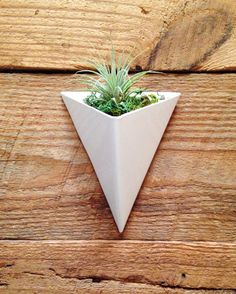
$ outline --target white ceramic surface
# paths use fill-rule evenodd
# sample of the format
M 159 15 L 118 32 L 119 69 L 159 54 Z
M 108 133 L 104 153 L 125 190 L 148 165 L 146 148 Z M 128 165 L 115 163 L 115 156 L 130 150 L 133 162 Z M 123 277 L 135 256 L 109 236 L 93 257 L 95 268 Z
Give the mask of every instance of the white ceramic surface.
M 123 115 L 118 117 L 112 117 L 89 106 L 82 101 L 90 92 L 61 92 L 65 104 L 70 114 L 76 129 L 80 137 L 92 163 L 103 190 L 108 202 L 119 231 L 123 231 L 129 215 L 135 200 L 143 181 L 163 134 L 181 93 L 169 92 L 158 92 L 165 96 L 165 100 L 159 102 L 143 108 Z

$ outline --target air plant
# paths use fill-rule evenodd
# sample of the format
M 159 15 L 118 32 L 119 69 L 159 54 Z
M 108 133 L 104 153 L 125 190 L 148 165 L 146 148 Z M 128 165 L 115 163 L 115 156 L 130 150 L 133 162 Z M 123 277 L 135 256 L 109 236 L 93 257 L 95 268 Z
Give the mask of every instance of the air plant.
M 110 65 L 108 65 L 103 61 L 88 60 L 88 63 L 96 70 L 83 70 L 78 72 L 80 73 L 85 72 L 92 75 L 81 75 L 80 82 L 87 86 L 87 91 L 90 91 L 91 94 L 85 98 L 85 103 L 103 112 L 113 116 L 119 116 L 123 114 L 146 106 L 155 103 L 164 98 L 164 97 L 156 93 L 145 94 L 144 89 L 138 88 L 134 88 L 134 85 L 144 76 L 153 71 L 144 71 L 128 76 L 131 64 L 135 58 L 131 58 L 129 54 L 126 58 L 124 55 L 124 50 L 117 58 L 113 47 L 110 56 Z

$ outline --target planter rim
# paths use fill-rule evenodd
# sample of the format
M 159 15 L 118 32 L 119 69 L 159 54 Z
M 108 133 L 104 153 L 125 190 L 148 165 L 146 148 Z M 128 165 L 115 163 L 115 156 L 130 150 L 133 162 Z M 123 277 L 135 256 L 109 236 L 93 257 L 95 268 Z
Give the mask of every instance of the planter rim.
M 142 93 L 147 94 L 159 94 L 165 96 L 171 95 L 173 96 L 163 100 L 161 100 L 157 102 L 129 112 L 127 113 L 125 113 L 119 116 L 113 116 L 103 112 L 91 106 L 84 102 L 84 98 L 90 94 L 92 92 L 90 91 L 63 91 L 60 93 L 63 97 L 69 94 L 77 94 L 77 95 L 81 94 L 84 96 L 82 97 L 76 97 L 76 101 L 81 104 L 82 104 L 88 108 L 91 109 L 112 120 L 120 120 L 128 116 L 133 115 L 136 113 L 152 107 L 158 104 L 165 102 L 165 101 L 176 97 L 181 95 L 181 93 L 180 92 L 164 91 L 166 92 L 154 91 L 145 91 Z

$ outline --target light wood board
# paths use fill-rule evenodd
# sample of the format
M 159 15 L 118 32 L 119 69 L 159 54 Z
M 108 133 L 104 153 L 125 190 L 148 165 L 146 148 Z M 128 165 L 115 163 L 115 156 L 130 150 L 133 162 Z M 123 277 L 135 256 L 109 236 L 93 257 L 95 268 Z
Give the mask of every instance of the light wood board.
M 72 75 L 14 74 L 0 74 L 1 95 L 0 100 L 0 116 L 1 122 L 0 141 L 1 163 L 0 234 L 0 239 L 118 239 L 231 242 L 236 240 L 236 121 L 235 74 L 219 74 L 163 75 L 151 75 L 143 80 L 140 85 L 152 89 L 180 91 L 182 94 L 149 170 L 132 211 L 126 229 L 122 235 L 118 233 L 108 206 L 94 171 L 60 96 L 60 91 L 81 89 L 78 82 Z
M 144 0 L 122 1 L 110 0 L 86 0 L 76 1 L 56 0 L 48 1 L 0 0 L 0 69 L 67 70 L 75 70 L 89 67 L 85 59 L 100 55 L 105 58 L 111 49 L 112 43 L 117 51 L 133 52 L 133 55 L 142 53 L 133 64 L 133 68 L 149 68 L 157 70 L 174 71 L 232 71 L 236 69 L 236 1 L 230 0 L 199 0 L 195 1 L 183 0 L 160 0 L 156 1 Z

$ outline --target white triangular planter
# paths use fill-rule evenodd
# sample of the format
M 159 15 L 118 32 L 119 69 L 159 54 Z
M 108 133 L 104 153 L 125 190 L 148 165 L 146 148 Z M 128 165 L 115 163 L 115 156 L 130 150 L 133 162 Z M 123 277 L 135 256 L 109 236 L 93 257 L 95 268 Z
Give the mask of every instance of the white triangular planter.
M 83 100 L 90 92 L 61 92 L 65 104 L 70 114 L 76 129 L 89 156 L 108 202 L 119 231 L 123 231 L 135 200 L 154 155 L 180 95 L 180 93 L 170 92 L 165 92 L 159 93 L 165 96 L 165 100 L 159 102 L 135 111 L 116 117 L 110 116 L 87 105 Z

